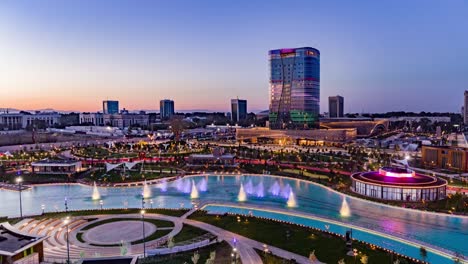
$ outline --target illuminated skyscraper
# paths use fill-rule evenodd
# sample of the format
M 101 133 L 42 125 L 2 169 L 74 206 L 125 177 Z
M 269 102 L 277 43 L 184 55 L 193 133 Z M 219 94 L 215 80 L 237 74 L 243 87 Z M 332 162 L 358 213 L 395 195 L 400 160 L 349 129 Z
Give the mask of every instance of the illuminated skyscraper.
M 319 105 L 320 101 L 320 54 L 319 50 L 308 47 L 301 47 L 303 48 L 270 50 L 269 52 L 270 70 L 270 107 L 269 121 L 271 129 L 304 129 L 318 127 L 318 120 L 320 109 Z

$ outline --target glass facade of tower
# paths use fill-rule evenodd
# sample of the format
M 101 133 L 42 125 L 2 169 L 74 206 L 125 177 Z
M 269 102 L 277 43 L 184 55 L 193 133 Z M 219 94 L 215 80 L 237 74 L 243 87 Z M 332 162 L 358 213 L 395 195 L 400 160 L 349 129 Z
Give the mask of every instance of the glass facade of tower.
M 160 101 L 160 116 L 162 120 L 164 120 L 169 119 L 173 114 L 174 116 L 174 101 L 172 100 L 166 99 Z
M 320 52 L 316 49 L 308 47 L 302 47 L 304 48 L 269 50 L 270 72 L 270 109 L 269 121 L 271 129 L 300 129 L 317 128 L 319 124 L 318 120 L 319 116 L 320 90 Z
M 243 120 L 247 118 L 247 100 L 237 99 L 232 99 L 231 102 L 231 120 L 234 122 L 238 122 Z
M 119 112 L 119 103 L 118 101 L 114 101 L 106 100 L 108 101 L 103 101 L 103 113 L 106 114 L 118 114 Z

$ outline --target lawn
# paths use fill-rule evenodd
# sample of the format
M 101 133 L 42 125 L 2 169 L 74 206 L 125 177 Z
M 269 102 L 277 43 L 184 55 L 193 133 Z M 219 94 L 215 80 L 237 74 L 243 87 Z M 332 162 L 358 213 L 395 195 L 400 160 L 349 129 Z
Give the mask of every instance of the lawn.
M 139 259 L 138 262 L 140 264 L 155 264 L 159 263 L 170 264 L 193 263 L 191 259 L 195 252 L 199 253 L 200 257 L 197 263 L 206 263 L 206 261 L 209 257 L 211 252 L 216 251 L 215 263 L 233 263 L 231 260 L 231 256 L 232 248 L 227 242 L 223 241 L 223 242 L 218 243 L 195 250 L 179 253 L 169 255 L 148 257 L 144 259 Z M 236 264 L 242 263 L 239 260 Z
M 126 221 L 131 221 L 140 220 L 140 218 L 110 218 L 112 219 L 107 219 L 96 222 L 85 227 L 80 230 L 88 230 L 101 225 L 115 222 Z M 144 221 L 151 223 L 157 226 L 158 227 L 172 227 L 174 226 L 172 222 L 168 221 L 153 219 L 149 218 L 145 218 Z
M 232 215 L 215 216 L 207 214 L 203 211 L 199 211 L 190 216 L 191 219 L 207 223 L 258 241 L 273 246 L 308 257 L 311 251 L 315 250 L 315 254 L 320 261 L 327 263 L 337 263 L 340 259 L 344 259 L 348 263 L 354 262 L 354 258 L 346 255 L 345 241 L 340 237 L 328 234 L 308 228 L 295 225 L 270 221 L 252 217 L 241 217 L 241 222 L 237 222 L 237 217 Z M 368 256 L 369 263 L 376 263 L 389 264 L 393 263 L 390 255 L 383 251 L 371 248 L 366 245 L 355 241 L 352 248 L 356 248 L 360 253 L 360 256 L 364 254 Z
M 72 217 L 75 216 L 81 216 L 104 215 L 129 214 L 140 214 L 141 209 L 131 208 L 133 209 L 116 209 L 94 210 L 83 210 L 64 212 L 50 212 L 35 216 L 34 219 L 55 218 L 64 218 L 68 216 Z M 190 210 L 186 209 L 170 209 L 157 208 L 153 209 L 145 209 L 146 214 L 159 214 L 177 217 L 179 217 L 183 215 Z M 20 221 L 20 218 L 5 218 L 11 223 L 15 223 Z
M 184 224 L 182 230 L 172 239 L 174 239 L 174 243 L 177 243 L 187 241 L 198 237 L 208 233 L 207 231 L 198 228 L 190 225 Z

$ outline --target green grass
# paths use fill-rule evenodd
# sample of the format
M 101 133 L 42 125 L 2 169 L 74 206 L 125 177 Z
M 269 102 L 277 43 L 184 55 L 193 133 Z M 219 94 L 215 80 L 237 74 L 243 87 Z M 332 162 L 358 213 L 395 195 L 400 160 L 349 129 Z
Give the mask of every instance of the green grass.
M 273 255 L 270 253 L 266 253 L 261 250 L 257 249 L 255 249 L 255 250 L 262 260 L 263 263 L 274 264 L 294 264 L 298 262 L 291 260 L 289 260 L 285 259 L 275 255 Z
M 151 241 L 164 236 L 170 233 L 173 230 L 157 230 L 149 236 L 145 238 L 145 241 Z M 135 241 L 131 243 L 133 245 L 143 243 L 143 239 L 142 239 Z
M 50 212 L 40 215 L 31 218 L 37 219 L 52 218 L 64 218 L 68 216 L 72 217 L 75 216 L 81 216 L 104 215 L 129 214 L 140 214 L 141 209 L 131 208 L 133 209 L 117 209 L 95 210 L 83 210 L 64 212 Z M 186 209 L 172 209 L 157 208 L 153 209 L 145 209 L 147 214 L 159 214 L 178 217 L 183 215 L 190 210 Z M 22 219 L 18 218 L 5 218 L 11 223 L 19 222 Z
M 159 264 L 157 263 L 165 264 L 174 264 L 189 263 L 193 263 L 191 259 L 194 253 L 198 251 L 200 258 L 198 262 L 199 264 L 206 263 L 206 260 L 210 257 L 210 252 L 215 251 L 216 253 L 215 263 L 232 263 L 230 253 L 231 255 L 232 248 L 227 242 L 223 241 L 209 246 L 203 247 L 197 250 L 188 251 L 169 255 L 157 256 L 148 257 L 144 259 L 139 259 L 138 264 Z
M 313 173 L 306 171 L 302 172 L 298 169 L 283 169 L 282 171 L 286 173 L 296 174 L 297 175 L 301 175 L 310 178 L 316 179 L 320 178 L 325 179 L 329 177 L 325 175 L 321 175 L 314 173 Z
M 208 231 L 189 225 L 185 224 L 183 224 L 183 228 L 182 229 L 173 239 L 174 239 L 174 243 L 177 243 L 187 241 L 198 237 L 208 233 Z
M 112 219 L 107 219 L 99 221 L 98 221 L 83 228 L 80 230 L 88 230 L 98 226 L 106 224 L 115 222 L 128 221 L 137 221 L 142 220 L 139 218 L 110 218 Z M 154 219 L 146 218 L 143 220 L 146 222 L 152 223 L 158 227 L 172 227 L 174 226 L 172 222 L 168 221 Z
M 76 237 L 78 241 L 82 243 L 86 243 L 86 240 L 85 242 L 83 238 L 83 234 L 84 233 L 80 232 L 78 233 L 77 233 Z
M 354 258 L 346 255 L 345 242 L 343 238 L 308 228 L 251 217 L 241 217 L 242 221 L 239 224 L 236 217 L 231 215 L 217 217 L 213 215 L 209 215 L 204 212 L 199 211 L 190 216 L 191 219 L 207 223 L 258 241 L 273 246 L 308 257 L 310 253 L 314 250 L 317 257 L 321 262 L 330 263 L 336 263 L 343 258 L 348 263 L 352 263 Z M 391 264 L 391 258 L 386 252 L 379 250 L 374 250 L 366 245 L 355 241 L 352 246 L 369 257 L 369 263 L 374 263 Z M 289 231 L 289 237 L 285 236 Z

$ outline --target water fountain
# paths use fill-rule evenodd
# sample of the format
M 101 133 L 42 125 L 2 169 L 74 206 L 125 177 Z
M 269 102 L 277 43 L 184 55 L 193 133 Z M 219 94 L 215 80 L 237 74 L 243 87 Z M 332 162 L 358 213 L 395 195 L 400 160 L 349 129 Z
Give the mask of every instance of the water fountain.
M 199 198 L 199 193 L 196 185 L 193 179 L 192 181 L 191 190 L 190 197 L 191 199 L 195 199 Z
M 269 188 L 269 193 L 270 193 L 275 196 L 278 196 L 280 192 L 280 186 L 278 182 L 279 181 L 275 181 L 273 185 Z
M 182 192 L 185 193 L 190 193 L 192 189 L 192 185 L 190 180 L 189 179 L 185 179 L 183 183 Z
M 264 195 L 264 188 L 263 181 L 259 181 L 261 182 L 255 187 L 255 193 L 257 197 L 264 197 L 265 193 Z
M 166 192 L 168 187 L 168 185 L 167 181 L 164 180 L 160 183 L 159 183 L 157 187 L 163 192 Z
M 292 189 L 290 185 L 288 184 L 283 188 L 282 187 L 281 192 L 280 194 L 282 197 L 287 199 L 290 195 L 290 193 Z
M 249 180 L 245 186 L 244 188 L 246 193 L 250 195 L 254 193 L 252 179 L 249 179 Z
M 94 182 L 92 197 L 92 200 L 100 200 L 101 198 L 101 196 L 97 187 L 96 182 Z
M 243 202 L 247 201 L 247 195 L 244 189 L 243 183 L 241 182 L 238 196 L 238 200 L 239 202 Z
M 200 182 L 199 182 L 197 186 L 199 191 L 204 192 L 208 191 L 207 190 L 207 180 L 204 178 L 202 178 Z
M 342 205 L 340 211 L 340 215 L 343 217 L 348 217 L 352 214 L 351 213 L 349 206 L 347 202 L 346 197 L 343 197 Z
M 183 191 L 183 187 L 184 181 L 183 179 L 179 179 L 175 181 L 174 181 L 173 185 L 176 189 L 177 191 L 181 192 Z
M 146 181 L 145 179 L 143 187 L 143 198 L 150 198 L 151 196 L 151 190 Z
M 289 196 L 287 202 L 287 206 L 290 207 L 297 207 L 297 205 L 296 198 L 294 193 L 291 188 L 289 194 Z

